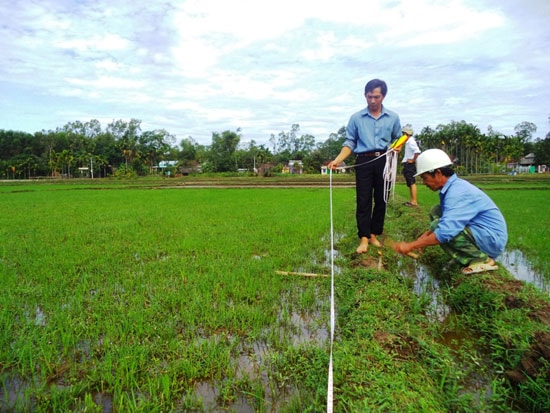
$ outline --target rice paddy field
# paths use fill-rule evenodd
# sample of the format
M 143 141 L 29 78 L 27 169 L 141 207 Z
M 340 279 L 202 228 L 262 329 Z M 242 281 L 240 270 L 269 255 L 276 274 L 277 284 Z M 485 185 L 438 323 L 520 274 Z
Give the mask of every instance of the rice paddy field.
M 157 412 L 319 412 L 327 410 L 330 333 L 331 277 L 334 273 L 336 324 L 333 346 L 334 412 L 393 411 L 407 412 L 550 411 L 550 299 L 547 291 L 514 278 L 503 265 L 497 272 L 466 277 L 456 268 L 448 268 L 439 247 L 428 249 L 417 261 L 398 256 L 387 248 L 371 248 L 367 254 L 356 256 L 353 180 L 335 175 L 332 189 L 327 176 L 280 179 L 193 177 L 128 181 L 101 180 L 41 182 L 13 181 L 0 183 L 0 396 L 0 411 Z M 471 178 L 493 198 L 507 219 L 510 237 L 509 248 L 522 253 L 544 284 L 550 277 L 548 241 L 550 179 L 517 177 Z M 437 201 L 437 194 L 419 186 L 420 209 L 406 208 L 407 188 L 399 182 L 388 208 L 385 235 L 388 239 L 409 239 L 426 230 L 428 208 Z

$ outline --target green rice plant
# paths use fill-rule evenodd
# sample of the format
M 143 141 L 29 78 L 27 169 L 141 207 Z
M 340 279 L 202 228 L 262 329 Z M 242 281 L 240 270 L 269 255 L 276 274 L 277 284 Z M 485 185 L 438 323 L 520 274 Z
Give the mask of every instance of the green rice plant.
M 19 213 L 10 217 L 12 240 L 4 245 L 2 278 L 11 295 L 1 295 L 8 307 L 17 308 L 19 322 L 29 330 L 16 353 L 4 354 L 3 365 L 11 358 L 18 361 L 24 374 L 37 376 L 34 359 L 48 376 L 67 375 L 66 380 L 81 379 L 80 374 L 87 374 L 101 390 L 112 393 L 117 407 L 136 408 L 138 403 L 131 390 L 147 386 L 172 399 L 179 397 L 167 391 L 166 375 L 160 375 L 157 387 L 148 374 L 157 370 L 155 366 L 169 360 L 181 368 L 177 375 L 186 380 L 228 376 L 229 354 L 226 340 L 214 343 L 207 338 L 223 334 L 255 340 L 277 319 L 280 292 L 286 289 L 284 281 L 303 285 L 296 297 L 300 311 L 320 308 L 316 296 L 324 293 L 312 284 L 275 275 L 275 270 L 295 270 L 309 264 L 301 257 L 310 255 L 326 232 L 326 227 L 319 227 L 314 216 L 321 193 L 317 190 L 306 193 L 301 213 L 293 203 L 295 191 L 265 191 L 235 192 L 199 190 L 158 192 L 144 191 L 63 191 L 63 207 L 59 209 L 59 191 L 42 190 L 34 192 L 11 192 L 22 205 L 12 205 Z M 19 335 L 19 325 L 13 325 L 13 312 L 8 312 L 5 319 L 7 330 Z M 42 219 L 32 219 L 31 211 L 20 206 L 39 203 Z M 44 314 L 43 326 L 36 325 L 34 311 L 38 306 Z M 273 220 L 285 222 L 284 217 L 293 217 L 288 226 L 265 224 Z M 293 212 L 271 208 L 281 199 Z M 29 340 L 38 331 L 48 341 Z M 252 217 L 249 210 L 254 210 L 262 219 Z M 187 198 L 185 209 L 181 207 L 181 197 Z M 91 209 L 82 209 L 81 205 L 97 205 Z M 243 207 L 240 194 L 248 197 Z M 67 371 L 60 366 L 72 365 Z
M 117 411 L 147 411 L 200 410 L 201 404 L 195 393 L 196 383 L 209 383 L 217 391 L 219 407 L 229 409 L 243 401 L 259 411 L 324 411 L 327 384 L 328 346 L 327 338 L 330 279 L 280 275 L 277 271 L 331 273 L 327 253 L 330 248 L 328 188 L 279 188 L 201 189 L 149 180 L 66 184 L 0 185 L 0 201 L 6 214 L 0 215 L 0 229 L 4 241 L 0 250 L 0 344 L 0 373 L 7 381 L 18 373 L 27 384 L 25 394 L 41 411 L 57 408 L 71 410 L 101 404 L 101 396 Z M 437 341 L 444 329 L 425 316 L 427 298 L 413 294 L 411 280 L 400 275 L 400 258 L 387 248 L 383 250 L 384 271 L 363 267 L 355 251 L 354 188 L 335 188 L 333 198 L 338 273 L 336 277 L 337 330 L 334 352 L 336 411 L 380 410 L 437 411 L 475 409 L 475 395 L 464 386 L 464 372 L 484 365 L 472 345 L 488 345 L 497 354 L 505 341 L 521 348 L 530 329 L 524 321 L 525 312 L 502 314 L 501 296 L 487 294 L 469 280 L 455 287 L 450 273 L 445 294 L 452 306 L 464 312 L 456 320 L 456 327 L 478 329 L 492 339 L 463 341 L 457 350 L 465 356 L 459 361 Z M 387 234 L 399 240 L 423 232 L 429 202 L 438 200 L 435 192 L 420 193 L 421 205 L 417 212 L 403 209 L 400 198 L 407 188 L 397 185 L 395 201 L 388 207 Z M 435 269 L 442 258 L 435 248 L 421 257 L 421 262 Z M 491 402 L 494 410 L 503 409 L 507 388 L 494 380 L 500 397 Z M 244 352 L 253 369 L 243 377 L 238 376 L 238 360 Z M 533 390 L 524 394 L 537 400 L 543 396 Z M 510 322 L 526 326 L 508 330 Z M 495 362 L 504 368 L 504 361 L 495 356 Z M 508 358 L 520 356 L 509 351 Z M 367 255 L 376 257 L 376 248 Z M 326 184 L 326 177 L 315 181 Z
M 550 215 L 544 212 L 546 207 L 550 188 L 538 190 L 492 190 L 488 193 L 498 205 L 506 219 L 508 225 L 509 237 L 508 247 L 519 249 L 529 257 L 535 268 L 550 279 L 550 253 L 546 245 L 546 241 L 550 236 Z

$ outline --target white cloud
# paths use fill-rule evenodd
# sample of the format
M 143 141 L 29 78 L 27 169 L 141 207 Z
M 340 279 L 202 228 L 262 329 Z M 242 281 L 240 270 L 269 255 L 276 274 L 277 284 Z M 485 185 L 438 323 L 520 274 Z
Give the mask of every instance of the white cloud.
M 97 71 L 116 72 L 120 70 L 121 70 L 122 66 L 121 64 L 117 62 L 112 59 L 104 59 L 94 63 L 94 66 L 99 70 Z
M 76 120 L 130 118 L 142 119 L 143 124 L 209 143 L 212 131 L 241 127 L 248 140 L 262 141 L 297 122 L 304 133 L 314 133 L 322 141 L 346 123 L 351 113 L 365 105 L 361 90 L 368 78 L 381 77 L 389 82 L 388 106 L 398 111 L 405 123 L 412 123 L 416 129 L 461 119 L 479 122 L 482 130 L 489 124 L 505 133 L 513 133 L 513 126 L 522 121 L 534 121 L 545 136 L 548 125 L 548 79 L 550 33 L 542 29 L 550 16 L 550 3 L 540 0 L 450 0 L 400 0 L 378 3 L 343 0 L 336 2 L 281 0 L 275 3 L 262 0 L 194 0 L 154 2 L 139 0 L 100 0 L 92 3 L 73 0 L 0 3 L 0 88 L 0 128 L 13 128 L 32 132 Z M 48 99 L 48 106 L 34 103 Z
M 110 51 L 123 50 L 129 47 L 129 42 L 125 39 L 115 34 L 103 34 L 101 35 L 97 35 L 90 37 L 85 37 L 58 41 L 55 45 L 56 46 L 62 49 L 69 49 L 74 51 L 81 52 L 100 50 L 106 52 Z
M 93 79 L 66 78 L 67 83 L 72 84 L 78 86 L 87 87 L 99 90 L 118 89 L 138 89 L 143 86 L 143 82 L 130 79 L 116 77 L 103 76 Z

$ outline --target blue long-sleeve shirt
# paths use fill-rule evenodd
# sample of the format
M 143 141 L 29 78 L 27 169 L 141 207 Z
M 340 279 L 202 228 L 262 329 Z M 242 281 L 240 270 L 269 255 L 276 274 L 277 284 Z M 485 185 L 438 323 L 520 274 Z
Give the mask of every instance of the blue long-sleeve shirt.
M 477 187 L 453 174 L 448 180 L 439 193 L 442 216 L 435 231 L 436 238 L 441 243 L 448 242 L 467 227 L 469 227 L 479 249 L 492 258 L 496 258 L 504 251 L 508 238 L 506 222 L 501 212 L 489 196 Z
M 394 112 L 382 106 L 382 114 L 376 119 L 370 114 L 367 107 L 355 113 L 350 118 L 346 130 L 346 139 L 342 145 L 348 147 L 355 153 L 368 152 L 380 150 L 381 151 L 386 149 L 390 143 L 402 136 L 401 126 L 399 116 Z

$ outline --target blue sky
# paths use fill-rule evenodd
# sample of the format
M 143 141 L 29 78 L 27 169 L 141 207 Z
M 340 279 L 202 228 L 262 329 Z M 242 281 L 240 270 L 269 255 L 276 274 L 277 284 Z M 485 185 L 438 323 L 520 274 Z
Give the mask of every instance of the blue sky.
M 164 1 L 122 0 L 0 0 L 0 128 L 30 132 L 52 130 L 74 121 L 99 120 L 103 127 L 114 120 L 141 119 L 142 130 L 165 129 L 180 139 L 191 137 L 201 144 L 210 144 L 212 133 L 241 128 L 242 142 L 268 143 L 270 135 L 289 130 L 294 123 L 300 124 L 300 133 L 313 135 L 319 143 L 348 122 L 349 115 L 365 106 L 363 90 L 366 81 L 375 77 L 387 80 L 389 91 L 384 104 L 400 114 L 402 124 L 411 124 L 415 129 L 464 120 L 486 132 L 488 126 L 505 134 L 514 134 L 514 127 L 525 120 L 538 126 L 534 137 L 544 137 L 550 130 L 550 1 L 544 0 L 401 0 L 378 2 L 347 0 L 328 2 L 305 0 L 168 0 Z

